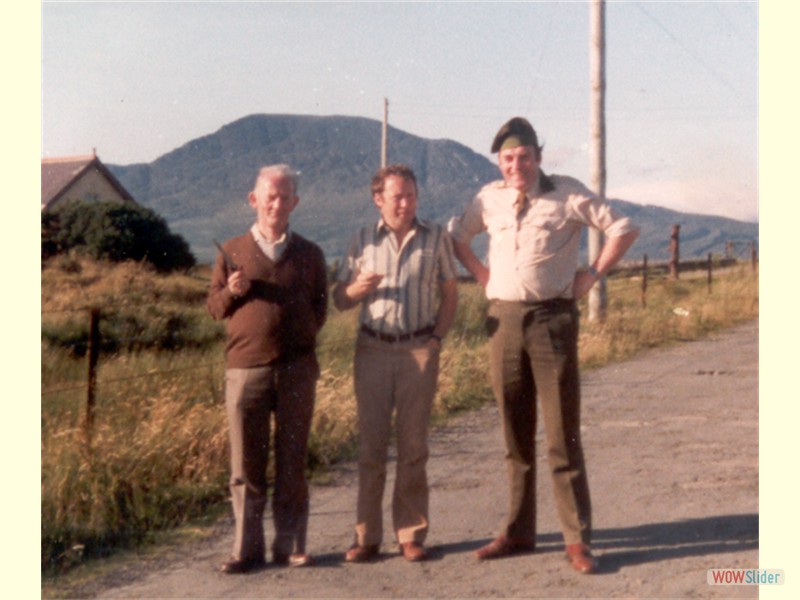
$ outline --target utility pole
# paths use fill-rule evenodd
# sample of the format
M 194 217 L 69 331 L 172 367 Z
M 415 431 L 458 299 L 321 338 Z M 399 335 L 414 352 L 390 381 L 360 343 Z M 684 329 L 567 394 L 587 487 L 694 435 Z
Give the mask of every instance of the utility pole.
M 382 128 L 381 157 L 381 169 L 387 165 L 387 156 L 388 134 L 388 99 L 384 97 L 384 108 Z
M 590 11 L 590 68 L 591 90 L 591 118 L 590 122 L 591 136 L 591 181 L 593 190 L 600 199 L 605 199 L 606 173 L 605 156 L 605 0 L 591 0 Z M 588 298 L 589 313 L 588 317 L 589 321 L 602 321 L 605 317 L 607 305 L 606 279 L 602 277 L 590 290 Z M 603 244 L 603 233 L 593 228 L 589 228 L 588 247 L 589 264 L 593 264 L 599 255 Z

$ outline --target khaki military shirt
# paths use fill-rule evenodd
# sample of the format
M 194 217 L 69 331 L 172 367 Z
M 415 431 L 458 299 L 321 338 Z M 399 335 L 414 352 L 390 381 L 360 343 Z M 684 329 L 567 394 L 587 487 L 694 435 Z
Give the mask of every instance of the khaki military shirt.
M 528 206 L 520 214 L 516 214 L 514 206 L 519 192 L 499 180 L 483 187 L 460 217 L 451 220 L 450 231 L 454 240 L 468 244 L 482 231 L 489 234 L 488 264 L 490 275 L 486 291 L 488 299 L 515 301 L 538 301 L 556 298 L 573 298 L 572 285 L 578 265 L 581 232 L 588 227 L 595 227 L 609 237 L 619 236 L 636 229 L 627 218 L 617 213 L 608 202 L 603 201 L 577 180 L 564 176 L 547 176 L 541 172 L 537 182 L 528 193 Z

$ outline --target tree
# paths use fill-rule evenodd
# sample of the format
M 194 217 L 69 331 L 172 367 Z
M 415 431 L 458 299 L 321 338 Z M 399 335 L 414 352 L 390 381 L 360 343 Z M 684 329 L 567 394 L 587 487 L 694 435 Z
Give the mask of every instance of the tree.
M 117 262 L 129 260 L 150 262 L 158 271 L 165 272 L 188 268 L 195 265 L 196 261 L 186 241 L 179 235 L 171 232 L 165 220 L 153 211 L 140 205 L 111 201 L 88 202 L 77 200 L 57 205 L 54 210 L 42 214 L 42 259 L 74 249 L 95 258 Z

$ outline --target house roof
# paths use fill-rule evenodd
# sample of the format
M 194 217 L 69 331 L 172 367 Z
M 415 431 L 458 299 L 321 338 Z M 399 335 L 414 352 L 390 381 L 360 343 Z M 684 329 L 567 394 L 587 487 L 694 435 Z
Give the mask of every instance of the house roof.
M 116 191 L 127 201 L 136 202 L 130 194 L 97 157 L 95 153 L 88 155 L 67 157 L 43 158 L 41 165 L 41 206 L 43 210 L 59 200 L 67 193 L 74 183 L 90 170 L 94 169 L 100 172 L 109 182 Z

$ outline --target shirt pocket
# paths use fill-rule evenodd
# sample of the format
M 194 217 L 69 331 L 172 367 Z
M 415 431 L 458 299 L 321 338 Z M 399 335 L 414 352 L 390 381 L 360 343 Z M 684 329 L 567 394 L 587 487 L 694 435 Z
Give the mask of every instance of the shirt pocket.
M 532 215 L 523 221 L 519 235 L 519 248 L 530 261 L 534 261 L 541 256 L 558 252 L 569 237 L 565 232 L 565 221 L 557 215 Z
M 509 244 L 513 244 L 517 232 L 518 222 L 513 216 L 504 214 L 492 217 L 486 221 L 487 232 L 490 238 L 490 245 L 498 249 L 504 248 L 508 248 Z
M 510 230 L 513 231 L 517 225 L 517 220 L 513 214 L 509 212 L 504 212 L 499 214 L 485 217 L 486 230 L 488 234 L 494 236 Z

